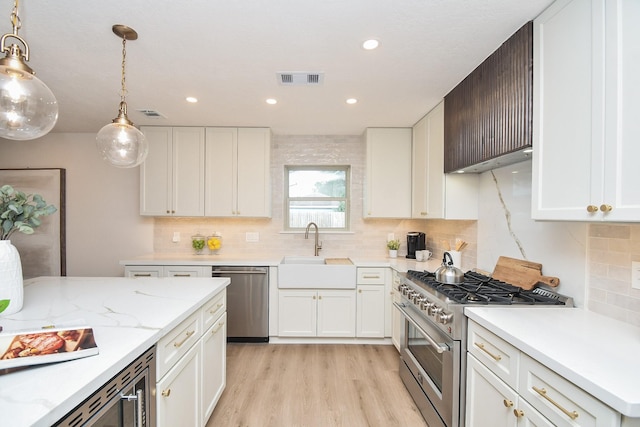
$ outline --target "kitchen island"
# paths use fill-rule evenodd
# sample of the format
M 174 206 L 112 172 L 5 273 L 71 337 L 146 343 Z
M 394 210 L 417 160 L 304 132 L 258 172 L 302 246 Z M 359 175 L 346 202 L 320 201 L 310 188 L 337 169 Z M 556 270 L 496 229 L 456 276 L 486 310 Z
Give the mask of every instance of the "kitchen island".
M 32 367 L 0 375 L 0 412 L 4 420 L 15 426 L 50 426 L 61 418 L 174 328 L 194 313 L 229 284 L 229 278 L 117 278 L 41 277 L 25 281 L 24 308 L 19 312 L 9 316 L 0 316 L 0 324 L 5 332 L 40 328 L 44 326 L 77 323 L 92 327 L 99 351 L 97 355 L 71 361 Z

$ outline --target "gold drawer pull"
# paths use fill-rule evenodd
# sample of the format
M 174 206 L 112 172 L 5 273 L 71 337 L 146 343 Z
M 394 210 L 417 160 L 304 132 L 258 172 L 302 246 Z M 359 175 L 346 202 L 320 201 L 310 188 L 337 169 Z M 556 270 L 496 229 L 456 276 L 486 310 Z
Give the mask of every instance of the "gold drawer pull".
M 184 344 L 190 336 L 192 336 L 195 332 L 195 330 L 191 331 L 186 332 L 186 336 L 182 341 L 178 342 L 174 342 L 174 347 L 177 348 L 178 348 Z
M 600 207 L 600 210 L 603 212 L 609 212 L 613 209 L 611 205 L 606 204 L 602 204 Z
M 547 391 L 543 388 L 538 388 L 532 385 L 532 389 L 537 392 L 537 393 L 548 401 L 555 406 L 566 415 L 571 419 L 574 420 L 580 415 L 575 411 L 570 412 L 548 396 Z
M 379 279 L 380 277 L 380 275 L 378 274 L 368 274 L 370 275 L 364 274 L 363 277 L 365 279 Z
M 519 409 L 514 409 L 513 411 L 514 415 L 516 418 L 520 418 L 524 416 L 525 415 L 523 410 Z
M 504 399 L 503 402 L 504 406 L 508 408 L 513 406 L 513 401 L 506 399 Z
M 587 212 L 592 213 L 597 212 L 599 208 L 597 206 L 593 205 L 588 205 L 587 208 Z
M 173 277 L 191 277 L 191 274 L 187 273 L 185 273 L 179 274 L 181 273 L 177 273 L 173 275 L 175 276 Z
M 500 361 L 502 359 L 501 355 L 495 355 L 488 351 L 485 347 L 483 343 L 474 343 L 475 345 L 491 357 L 496 361 Z
M 134 273 L 134 277 L 151 277 L 151 273 Z
M 161 393 L 162 396 L 165 397 L 169 397 L 171 392 L 171 389 L 166 389 L 168 390 L 163 390 Z
M 218 309 L 222 307 L 223 305 L 222 303 L 218 303 L 215 308 L 209 311 L 211 315 L 212 314 L 213 314 L 218 311 Z
M 212 330 L 212 334 L 216 334 L 222 327 L 224 325 L 224 321 L 221 321 L 216 328 Z

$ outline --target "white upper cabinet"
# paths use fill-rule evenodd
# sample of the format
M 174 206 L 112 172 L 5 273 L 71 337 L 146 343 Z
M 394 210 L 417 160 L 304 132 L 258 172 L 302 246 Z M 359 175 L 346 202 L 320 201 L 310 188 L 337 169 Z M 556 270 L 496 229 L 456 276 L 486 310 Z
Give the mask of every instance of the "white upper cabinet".
M 479 174 L 444 174 L 444 168 L 444 101 L 439 104 L 424 117 L 413 126 L 412 167 L 412 202 L 411 217 L 427 219 L 477 219 L 478 206 L 477 199 L 479 179 Z
M 271 136 L 269 128 L 206 128 L 206 179 L 205 216 L 235 217 L 271 217 L 270 168 L 270 142 Z
M 142 130 L 149 143 L 149 152 L 147 158 L 140 168 L 141 191 L 140 196 L 140 215 L 167 216 L 204 216 L 204 128 L 158 127 L 143 127 Z
M 364 189 L 363 212 L 364 218 L 411 218 L 411 170 L 412 132 L 411 128 L 367 128 L 366 133 L 366 180 Z
M 640 156 L 640 107 L 636 101 L 640 95 L 640 26 L 636 25 L 640 18 L 640 3 L 636 0 L 559 0 L 554 3 L 534 21 L 534 134 L 532 214 L 533 219 L 601 221 L 640 221 L 640 170 L 637 166 L 637 160 Z

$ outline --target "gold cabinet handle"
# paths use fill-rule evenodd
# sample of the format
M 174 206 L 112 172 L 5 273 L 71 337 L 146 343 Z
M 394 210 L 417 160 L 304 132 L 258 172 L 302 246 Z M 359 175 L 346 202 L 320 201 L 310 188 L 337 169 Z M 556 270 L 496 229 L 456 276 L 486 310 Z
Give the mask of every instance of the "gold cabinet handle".
M 171 392 L 171 389 L 166 389 L 168 390 L 163 390 L 161 393 L 162 396 L 165 397 L 169 397 Z
M 178 342 L 174 342 L 174 347 L 177 348 L 178 348 L 184 344 L 190 336 L 192 336 L 195 332 L 195 330 L 191 331 L 186 332 L 186 336 L 183 340 Z
M 322 297 L 320 294 L 318 297 L 318 300 L 321 300 L 322 298 Z
M 475 345 L 491 357 L 496 361 L 500 361 L 502 359 L 501 355 L 495 355 L 488 351 L 485 347 L 483 343 L 475 343 L 474 341 L 474 345 Z
M 368 275 L 366 274 L 362 276 L 364 277 L 362 278 L 367 279 L 379 279 L 380 277 L 380 275 L 378 274 L 372 274 Z
M 504 399 L 503 402 L 504 406 L 508 408 L 513 407 L 514 404 L 513 401 L 512 401 L 508 399 Z
M 422 216 L 426 216 L 427 214 L 427 212 L 423 211 L 424 212 L 420 212 L 421 217 Z
M 523 410 L 519 409 L 514 409 L 513 411 L 514 415 L 516 418 L 520 418 L 524 416 L 525 415 Z
M 602 204 L 600 207 L 600 210 L 603 212 L 609 212 L 613 209 L 611 205 L 606 204 Z
M 134 273 L 133 277 L 151 277 L 151 273 Z
M 212 334 L 216 334 L 222 327 L 224 325 L 224 321 L 220 321 L 222 322 L 219 322 L 216 328 L 212 330 Z
M 215 308 L 209 311 L 211 315 L 212 314 L 213 314 L 218 311 L 218 309 L 222 307 L 223 305 L 222 303 L 218 303 Z
M 191 274 L 187 273 L 182 273 L 184 274 L 174 274 L 174 277 L 191 277 Z
M 587 212 L 592 213 L 596 212 L 598 211 L 598 207 L 594 205 L 588 205 L 587 208 Z
M 358 289 L 358 293 L 362 293 L 362 289 Z
M 580 415 L 575 411 L 569 411 L 563 407 L 557 402 L 552 399 L 547 395 L 547 391 L 543 388 L 538 388 L 532 385 L 532 389 L 545 399 L 555 406 L 572 420 L 575 420 Z

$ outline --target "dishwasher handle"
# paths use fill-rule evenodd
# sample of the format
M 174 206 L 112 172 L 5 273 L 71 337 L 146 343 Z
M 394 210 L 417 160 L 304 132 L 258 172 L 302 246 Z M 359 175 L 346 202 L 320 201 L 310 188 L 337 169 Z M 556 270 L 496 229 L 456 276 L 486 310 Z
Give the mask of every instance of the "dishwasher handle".
M 267 273 L 267 269 L 265 268 L 266 269 L 248 270 L 215 270 L 217 269 L 212 270 L 212 275 L 213 273 L 214 277 L 217 275 L 240 274 L 257 274 L 266 275 Z

